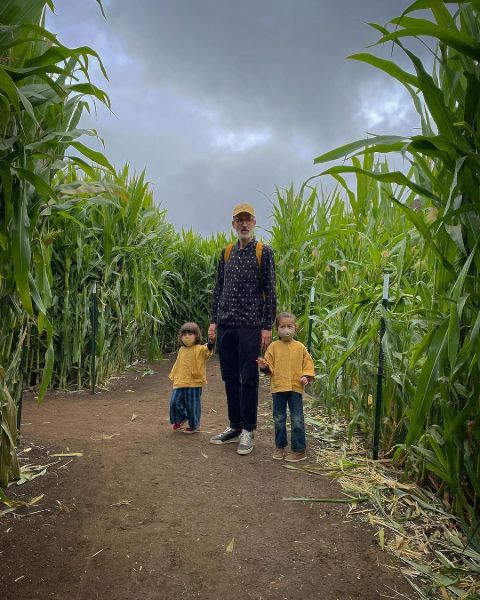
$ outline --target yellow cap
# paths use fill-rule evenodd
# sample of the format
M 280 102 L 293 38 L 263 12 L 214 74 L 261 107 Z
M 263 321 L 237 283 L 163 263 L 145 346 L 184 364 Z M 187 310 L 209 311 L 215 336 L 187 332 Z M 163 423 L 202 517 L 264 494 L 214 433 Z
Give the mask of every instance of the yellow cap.
M 242 203 L 244 204 L 239 204 L 234 207 L 233 213 L 233 217 L 234 217 L 241 213 L 247 213 L 253 216 L 255 216 L 254 210 L 253 206 L 247 203 Z

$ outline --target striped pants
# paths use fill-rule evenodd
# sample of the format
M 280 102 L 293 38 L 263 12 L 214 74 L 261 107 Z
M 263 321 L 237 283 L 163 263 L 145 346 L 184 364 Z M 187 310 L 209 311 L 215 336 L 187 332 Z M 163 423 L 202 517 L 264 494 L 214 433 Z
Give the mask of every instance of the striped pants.
M 188 419 L 189 428 L 198 429 L 200 425 L 201 413 L 201 401 L 202 387 L 195 387 L 193 388 L 176 388 L 172 390 L 170 401 L 170 420 L 171 424 L 180 423 L 186 419 Z

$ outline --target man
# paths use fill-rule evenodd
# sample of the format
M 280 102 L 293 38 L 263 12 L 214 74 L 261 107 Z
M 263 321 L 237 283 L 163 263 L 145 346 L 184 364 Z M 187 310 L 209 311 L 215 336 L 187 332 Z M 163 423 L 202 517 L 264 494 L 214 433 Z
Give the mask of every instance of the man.
M 256 361 L 261 348 L 265 349 L 271 341 L 271 332 L 276 310 L 275 275 L 274 257 L 271 248 L 256 241 L 254 235 L 256 222 L 253 206 L 245 203 L 234 207 L 232 226 L 237 234 L 238 242 L 224 248 L 218 265 L 217 280 L 212 300 L 211 321 L 208 332 L 210 341 L 216 337 L 222 376 L 226 390 L 229 425 L 223 432 L 209 439 L 212 444 L 238 443 L 237 453 L 242 455 L 249 454 L 254 446 L 254 432 L 257 422 L 258 391 L 259 375 Z

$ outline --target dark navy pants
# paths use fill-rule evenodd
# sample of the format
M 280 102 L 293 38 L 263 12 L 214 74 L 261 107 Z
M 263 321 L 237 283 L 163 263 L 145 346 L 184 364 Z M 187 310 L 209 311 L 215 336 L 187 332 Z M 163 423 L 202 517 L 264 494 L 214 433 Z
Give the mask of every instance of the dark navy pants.
M 244 429 L 250 431 L 256 430 L 257 420 L 258 394 L 259 378 L 258 366 L 256 360 L 260 354 L 261 334 L 261 328 L 244 326 L 232 327 L 219 325 L 217 332 L 217 349 L 219 354 L 222 377 L 225 384 L 230 427 L 237 429 Z

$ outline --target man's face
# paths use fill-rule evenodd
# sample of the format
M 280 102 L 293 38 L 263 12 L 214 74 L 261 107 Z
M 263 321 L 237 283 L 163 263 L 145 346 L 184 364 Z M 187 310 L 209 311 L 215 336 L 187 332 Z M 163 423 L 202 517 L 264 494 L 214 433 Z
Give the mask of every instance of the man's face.
M 253 237 L 256 221 L 254 217 L 248 213 L 242 212 L 237 215 L 233 218 L 232 225 L 238 236 L 239 240 L 244 241 L 250 241 Z

